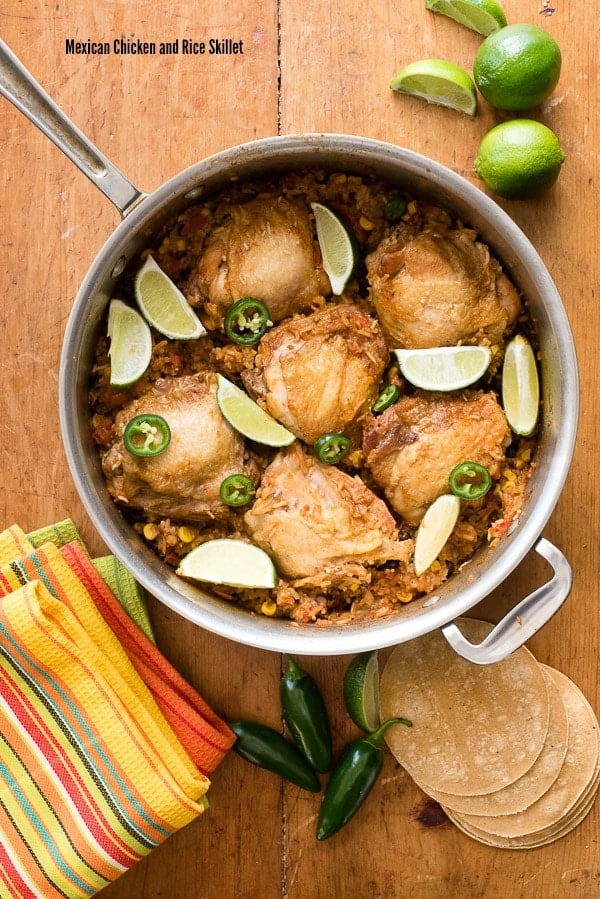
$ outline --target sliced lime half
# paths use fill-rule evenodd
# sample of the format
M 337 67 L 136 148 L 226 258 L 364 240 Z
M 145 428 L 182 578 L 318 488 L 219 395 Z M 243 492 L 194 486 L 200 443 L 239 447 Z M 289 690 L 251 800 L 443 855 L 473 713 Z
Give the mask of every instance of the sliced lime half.
M 507 344 L 502 371 L 502 400 L 506 418 L 512 430 L 519 435 L 528 436 L 535 430 L 539 414 L 540 392 L 539 380 L 534 351 L 529 341 L 522 335 L 517 335 Z
M 477 108 L 477 97 L 475 85 L 467 72 L 456 64 L 443 59 L 425 59 L 408 64 L 391 81 L 389 86 L 394 91 L 407 94 L 425 100 L 431 104 L 443 106 L 474 116 Z
M 426 9 L 447 16 L 462 25 L 482 35 L 486 36 L 507 25 L 506 15 L 501 5 L 495 0 L 426 0 Z
M 343 692 L 346 709 L 351 719 L 356 725 L 367 733 L 371 733 L 379 727 L 380 721 L 379 676 L 378 656 L 377 651 L 369 651 L 360 654 L 351 661 L 344 675 L 343 686 Z
M 417 576 L 423 575 L 436 559 L 452 533 L 460 511 L 460 499 L 452 494 L 443 494 L 434 501 L 428 508 L 418 528 L 415 538 L 414 561 L 414 568 Z
M 217 403 L 222 413 L 229 423 L 241 434 L 250 439 L 262 444 L 274 447 L 282 447 L 290 444 L 295 440 L 295 436 L 267 413 L 258 406 L 245 392 L 221 375 L 217 373 Z
M 208 541 L 198 546 L 181 559 L 177 574 L 181 576 L 209 583 L 244 588 L 274 588 L 278 580 L 276 570 L 268 554 L 255 545 L 231 538 L 223 538 Z
M 158 265 L 152 256 L 148 257 L 136 275 L 134 286 L 136 301 L 146 320 L 158 331 L 165 336 L 172 339 L 195 339 L 206 333 L 205 329 L 181 291 Z
M 426 349 L 398 349 L 394 351 L 403 375 L 411 384 L 422 389 L 436 391 L 449 391 L 462 389 L 474 383 L 484 375 L 490 363 L 492 354 L 489 347 L 479 346 L 462 346 L 457 346 Z
M 314 201 L 311 205 L 314 214 L 318 240 L 323 260 L 323 266 L 329 278 L 333 294 L 341 295 L 355 272 L 358 260 L 358 254 L 355 236 L 343 220 L 327 206 Z
M 109 350 L 110 364 L 110 385 L 116 387 L 125 387 L 137 381 L 147 369 L 152 357 L 152 339 L 150 329 L 146 321 L 135 309 L 118 299 L 111 299 L 109 306 L 107 331 L 110 342 Z

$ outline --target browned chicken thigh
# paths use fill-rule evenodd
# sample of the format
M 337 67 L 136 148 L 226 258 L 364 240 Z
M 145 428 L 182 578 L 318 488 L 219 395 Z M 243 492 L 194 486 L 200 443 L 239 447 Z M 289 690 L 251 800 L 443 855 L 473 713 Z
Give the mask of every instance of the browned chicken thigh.
M 489 253 L 488 248 L 477 240 L 475 231 L 462 227 L 452 227 L 450 220 L 438 211 L 419 233 L 404 224 L 397 227 L 366 260 L 372 299 L 384 331 L 394 348 L 425 348 L 456 345 L 460 343 L 499 343 L 513 325 L 522 308 L 518 292 Z
M 384 502 L 373 494 L 358 477 L 354 478 L 337 468 L 324 465 L 303 450 L 299 444 L 294 444 L 286 450 L 278 453 L 265 472 L 253 506 L 244 516 L 245 524 L 252 539 L 272 557 L 280 574 L 289 578 L 303 578 L 317 576 L 325 583 L 351 569 L 353 563 L 374 564 L 394 559 L 407 561 L 412 547 L 412 541 L 399 542 L 395 522 Z
M 324 434 L 341 431 L 369 409 L 377 394 L 378 384 L 389 357 L 385 340 L 377 322 L 352 305 L 345 304 L 331 307 L 304 317 L 290 320 L 277 326 L 262 339 L 257 361 L 258 369 L 249 373 L 246 379 L 249 388 L 264 398 L 267 410 L 299 438 L 311 444 Z
M 205 306 L 205 322 L 208 327 L 219 327 L 228 308 L 239 299 L 249 296 L 262 301 L 268 307 L 272 321 L 279 321 L 295 313 L 308 310 L 315 298 L 332 293 L 329 280 L 320 263 L 308 208 L 303 204 L 281 197 L 259 197 L 243 204 L 227 207 L 224 220 L 209 236 L 196 270 L 190 278 L 186 292 L 191 303 L 202 302 Z
M 115 499 L 132 507 L 163 516 L 199 521 L 222 516 L 228 509 L 219 498 L 220 484 L 225 477 L 233 473 L 243 473 L 256 476 L 255 466 L 246 459 L 244 440 L 223 418 L 216 401 L 216 377 L 214 373 L 202 372 L 195 375 L 167 378 L 157 382 L 146 394 L 134 400 L 119 412 L 115 420 L 116 440 L 103 457 L 103 468 L 110 492 Z M 122 437 L 127 421 L 141 413 L 157 414 L 166 419 L 171 431 L 171 442 L 165 451 L 155 457 L 140 457 L 133 455 L 125 449 Z
M 493 394 L 481 392 L 472 392 L 459 395 L 420 394 L 404 397 L 371 423 L 364 433 L 364 448 L 367 465 L 394 509 L 411 525 L 417 525 L 428 507 L 438 496 L 449 491 L 448 476 L 454 467 L 464 461 L 474 461 L 488 468 L 493 478 L 497 478 L 510 440 L 510 432 L 504 413 Z

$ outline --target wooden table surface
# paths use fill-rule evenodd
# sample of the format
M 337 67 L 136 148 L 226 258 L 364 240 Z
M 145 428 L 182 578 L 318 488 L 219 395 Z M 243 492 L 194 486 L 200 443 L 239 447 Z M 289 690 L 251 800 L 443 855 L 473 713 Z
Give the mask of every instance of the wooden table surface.
M 480 36 L 425 10 L 424 0 L 366 3 L 355 0 L 260 0 L 224 4 L 202 0 L 95 0 L 95 4 L 55 3 L 48 0 L 4 0 L 0 4 L 1 35 L 77 124 L 136 185 L 148 191 L 207 154 L 259 137 L 302 131 L 348 132 L 387 140 L 426 154 L 479 184 L 472 167 L 480 138 L 500 118 L 483 101 L 475 118 L 391 94 L 387 82 L 402 65 L 423 57 L 447 57 L 470 69 Z M 600 897 L 599 804 L 575 832 L 549 847 L 528 852 L 489 849 L 423 813 L 425 798 L 388 754 L 382 776 L 360 814 L 336 837 L 321 845 L 313 837 L 318 800 L 229 754 L 214 776 L 210 810 L 103 891 L 107 899 L 276 899 L 492 899 Z M 3 527 L 17 521 L 26 531 L 70 515 L 95 553 L 104 549 L 73 488 L 59 435 L 57 385 L 61 340 L 74 295 L 93 258 L 120 220 L 115 208 L 24 118 L 4 100 L 0 101 L 0 295 L 1 447 L 0 518 Z M 557 89 L 537 115 L 557 132 L 568 157 L 557 185 L 543 200 L 502 204 L 536 246 L 556 282 L 572 322 L 581 369 L 582 407 L 576 454 L 563 494 L 544 533 L 566 553 L 574 569 L 574 588 L 566 605 L 529 644 L 539 659 L 565 671 L 596 704 L 600 628 L 597 591 L 600 478 L 596 392 L 599 376 L 598 154 L 600 143 L 597 32 L 593 5 L 583 0 L 504 0 L 509 21 L 537 23 L 555 36 L 563 50 L 563 72 Z M 150 610 L 159 645 L 171 661 L 226 716 L 254 717 L 280 727 L 278 685 L 282 657 L 229 642 L 187 623 L 150 597 Z M 120 37 L 155 41 L 227 39 L 243 42 L 243 55 L 67 55 L 66 40 L 112 41 Z M 341 679 L 348 658 L 308 658 L 303 662 L 323 686 L 332 717 L 336 752 L 357 733 L 342 710 Z M 548 572 L 530 558 L 476 611 L 495 619 Z

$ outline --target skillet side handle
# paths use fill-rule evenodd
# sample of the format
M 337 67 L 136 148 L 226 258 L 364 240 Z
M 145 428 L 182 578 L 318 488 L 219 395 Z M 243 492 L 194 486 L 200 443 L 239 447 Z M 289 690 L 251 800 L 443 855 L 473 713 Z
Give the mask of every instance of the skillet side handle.
M 519 648 L 539 630 L 558 610 L 569 595 L 572 584 L 572 573 L 570 565 L 563 554 L 545 538 L 540 538 L 533 549 L 547 560 L 554 570 L 554 574 L 550 580 L 527 596 L 501 620 L 480 644 L 475 645 L 467 641 L 455 624 L 450 624 L 442 628 L 442 632 L 454 650 L 462 657 L 476 664 L 485 665 L 501 661 Z
M 123 217 L 147 195 L 131 184 L 125 177 L 79 130 L 53 101 L 4 42 L 0 38 L 0 93 L 19 110 L 55 144 L 100 190 L 117 208 Z

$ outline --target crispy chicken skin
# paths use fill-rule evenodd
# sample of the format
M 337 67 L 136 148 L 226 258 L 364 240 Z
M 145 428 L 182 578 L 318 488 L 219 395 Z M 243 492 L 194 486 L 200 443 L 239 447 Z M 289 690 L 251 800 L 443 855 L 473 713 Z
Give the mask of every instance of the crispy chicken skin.
M 134 400 L 119 412 L 115 420 L 116 440 L 103 457 L 103 469 L 108 481 L 109 490 L 114 498 L 132 507 L 163 516 L 199 521 L 224 515 L 228 508 L 219 500 L 219 486 L 228 474 L 244 472 L 253 476 L 253 465 L 246 460 L 243 438 L 224 419 L 216 403 L 216 377 L 214 373 L 202 372 L 198 374 L 160 380 L 144 395 Z M 165 417 L 171 430 L 171 443 L 163 453 L 154 457 L 144 458 L 133 455 L 124 448 L 122 436 L 126 424 L 132 417 L 142 413 L 154 413 Z
M 498 477 L 505 450 L 510 441 L 510 432 L 503 411 L 492 393 L 471 392 L 459 395 L 419 394 L 403 397 L 365 429 L 363 446 L 367 464 L 376 482 L 382 487 L 392 507 L 411 525 L 417 525 L 428 507 L 438 496 L 449 491 L 448 477 L 452 469 L 461 462 L 474 461 L 487 467 L 494 479 Z
M 241 298 L 250 296 L 266 303 L 273 321 L 279 321 L 295 313 L 308 310 L 315 298 L 332 293 L 329 281 L 320 264 L 308 209 L 304 204 L 281 197 L 259 197 L 243 204 L 227 207 L 224 220 L 209 236 L 199 263 L 188 284 L 187 294 L 190 301 L 204 303 L 208 327 L 220 327 L 228 307 Z
M 509 332 L 522 308 L 517 290 L 503 273 L 498 262 L 490 256 L 488 248 L 477 240 L 475 231 L 462 227 L 454 228 L 449 218 L 438 209 L 418 234 L 404 223 L 383 240 L 366 261 L 372 298 L 383 329 L 391 345 L 396 348 L 425 348 L 456 345 L 460 343 L 482 343 L 497 344 Z
M 399 542 L 395 522 L 384 502 L 374 495 L 361 481 L 334 467 L 323 465 L 296 444 L 278 453 L 265 472 L 253 506 L 244 517 L 246 527 L 253 541 L 271 555 L 281 576 L 289 578 L 321 577 L 325 580 L 352 568 L 353 563 L 374 564 L 393 559 L 408 560 L 411 541 Z
M 344 304 L 331 307 L 302 318 L 293 319 L 277 326 L 262 339 L 257 361 L 259 367 L 247 377 L 248 387 L 264 399 L 268 412 L 302 440 L 311 444 L 324 434 L 342 431 L 370 408 L 377 394 L 378 384 L 389 357 L 385 340 L 377 322 L 352 305 Z

